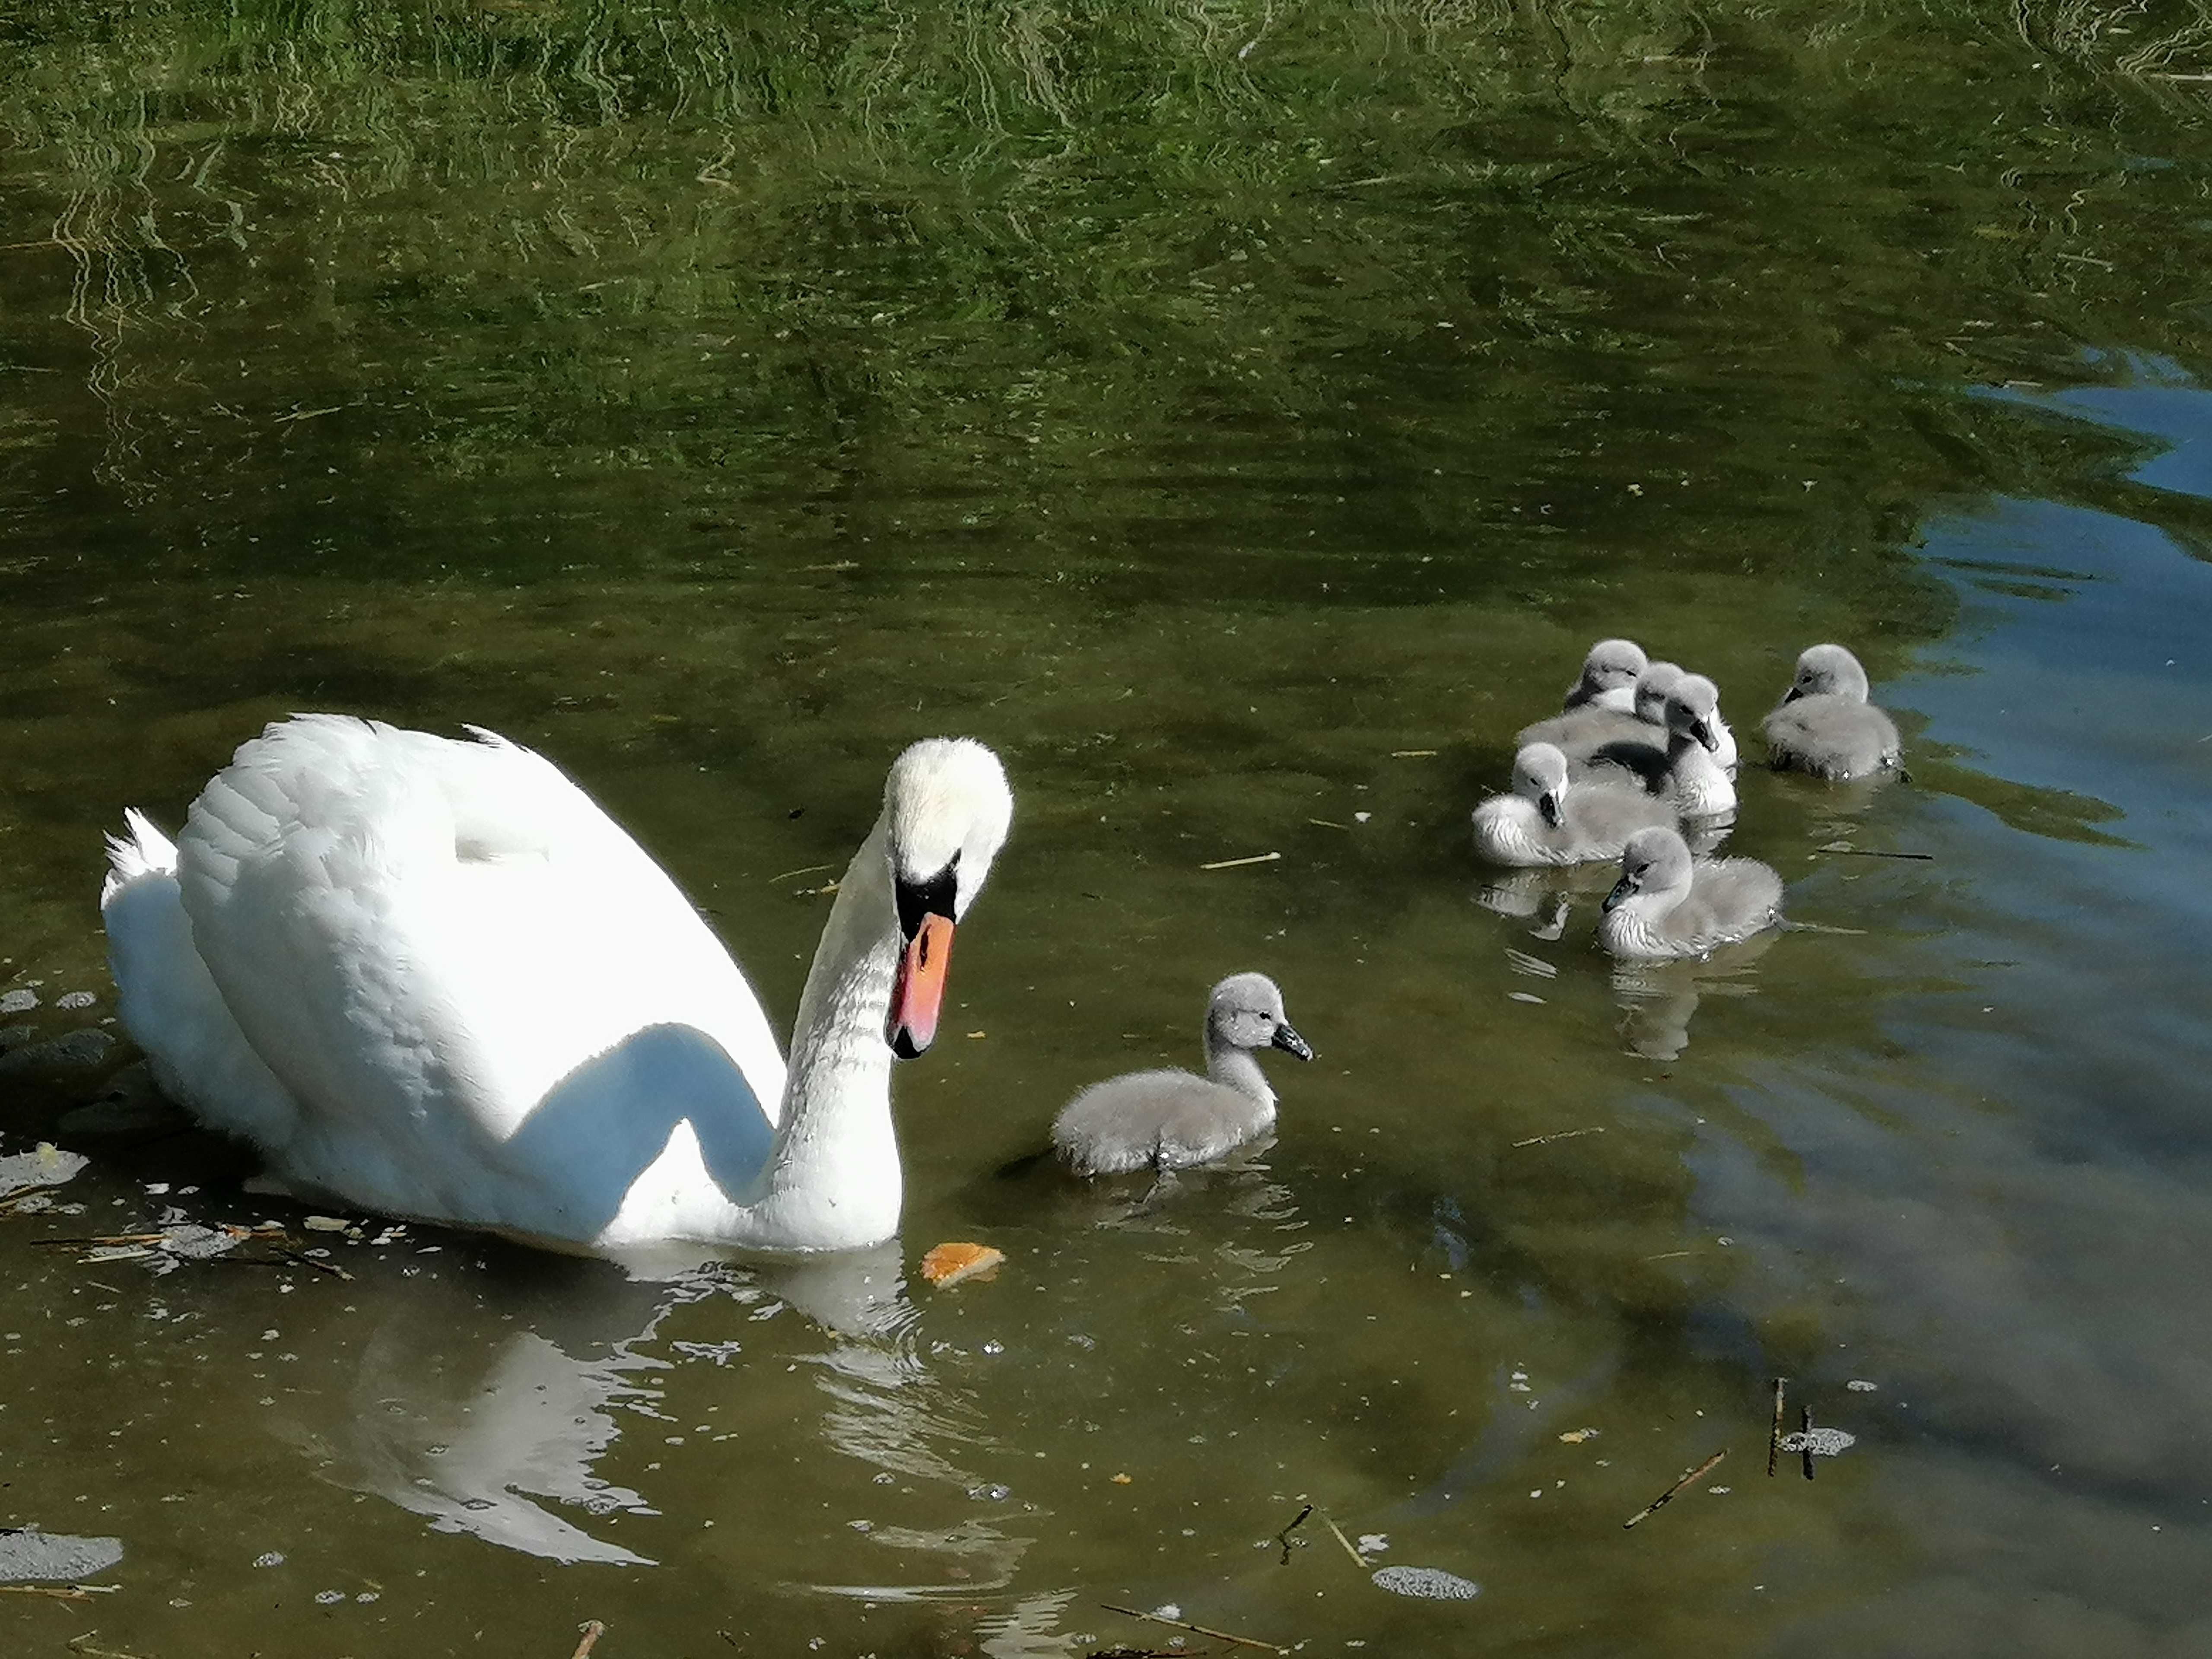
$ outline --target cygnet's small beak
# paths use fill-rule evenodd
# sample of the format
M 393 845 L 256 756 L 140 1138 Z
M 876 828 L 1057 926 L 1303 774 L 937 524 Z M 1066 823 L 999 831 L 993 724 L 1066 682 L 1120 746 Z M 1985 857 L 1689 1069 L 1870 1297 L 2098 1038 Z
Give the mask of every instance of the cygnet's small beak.
M 1718 741 L 1709 721 L 1700 717 L 1690 727 L 1691 734 L 1705 747 L 1710 751 L 1717 752 Z
M 1793 683 L 1781 701 L 1785 704 L 1797 699 L 1805 693 L 1802 684 Z
M 1627 898 L 1633 890 L 1632 879 L 1624 875 L 1610 890 L 1602 903 L 1601 909 L 1605 912 L 1609 912 Z
M 899 1059 L 915 1059 L 932 1045 L 938 1024 L 954 929 L 952 921 L 940 914 L 925 914 L 899 959 L 887 1020 L 886 1040 Z
M 1284 1050 L 1302 1060 L 1309 1061 L 1313 1059 L 1313 1051 L 1303 1037 L 1286 1022 L 1279 1022 L 1271 1041 L 1272 1047 Z
M 1563 822 L 1563 807 L 1556 792 L 1546 791 L 1540 795 L 1537 804 L 1540 814 L 1547 824 L 1553 828 L 1559 828 Z

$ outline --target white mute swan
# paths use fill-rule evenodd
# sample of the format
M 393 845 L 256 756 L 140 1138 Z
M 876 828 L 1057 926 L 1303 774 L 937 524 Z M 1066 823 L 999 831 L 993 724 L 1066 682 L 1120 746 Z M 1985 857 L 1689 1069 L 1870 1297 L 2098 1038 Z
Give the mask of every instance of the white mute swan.
M 1275 1097 L 1255 1057 L 1256 1051 L 1273 1047 L 1310 1061 L 1313 1051 L 1287 1020 L 1279 988 L 1266 975 L 1246 971 L 1222 980 L 1209 994 L 1204 1036 L 1208 1076 L 1167 1068 L 1127 1074 L 1089 1086 L 1064 1108 L 1052 1127 L 1054 1147 L 1076 1173 L 1085 1176 L 1120 1173 L 1151 1166 L 1170 1170 L 1212 1162 L 1263 1133 L 1275 1122 Z
M 801 995 L 788 1073 L 753 989 L 667 875 L 586 794 L 542 757 L 484 731 L 459 741 L 337 715 L 304 715 L 270 726 L 210 781 L 174 845 L 133 810 L 126 836 L 111 839 L 102 907 L 122 1018 L 167 1091 L 211 1125 L 256 1145 L 275 1180 L 301 1195 L 562 1245 L 611 1249 L 678 1240 L 796 1250 L 856 1248 L 890 1237 L 900 1217 L 902 1183 L 888 1094 L 892 1058 L 917 1054 L 933 1040 L 953 927 L 981 887 L 1010 824 L 1012 798 L 996 757 L 970 740 L 929 739 L 909 747 L 890 769 L 882 813 L 844 874 Z

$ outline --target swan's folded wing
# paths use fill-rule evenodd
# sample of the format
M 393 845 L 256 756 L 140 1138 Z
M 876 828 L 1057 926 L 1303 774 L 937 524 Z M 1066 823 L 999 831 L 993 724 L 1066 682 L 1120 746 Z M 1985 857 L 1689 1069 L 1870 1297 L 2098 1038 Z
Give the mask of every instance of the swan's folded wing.
M 686 1118 L 703 1139 L 720 1135 L 724 1165 L 763 1156 L 783 1085 L 783 1063 L 757 999 L 726 951 L 664 872 L 574 785 L 532 752 L 489 736 L 463 743 L 338 717 L 307 716 L 278 724 L 245 745 L 197 799 L 179 844 L 179 885 L 202 957 L 252 1044 L 308 1110 L 293 1175 L 314 1179 L 318 1164 L 347 1175 L 340 1191 L 393 1208 L 496 1219 L 502 1182 L 526 1194 L 562 1179 L 585 1187 L 577 1201 L 595 1206 Z M 594 1076 L 632 1079 L 625 1089 L 569 1091 L 597 1109 L 568 1113 L 558 1134 L 521 1133 L 562 1080 L 588 1066 Z M 655 1066 L 606 1063 L 644 1047 L 658 1052 L 671 1031 L 703 1034 L 661 1091 Z M 729 1064 L 702 1067 L 696 1056 L 719 1049 Z

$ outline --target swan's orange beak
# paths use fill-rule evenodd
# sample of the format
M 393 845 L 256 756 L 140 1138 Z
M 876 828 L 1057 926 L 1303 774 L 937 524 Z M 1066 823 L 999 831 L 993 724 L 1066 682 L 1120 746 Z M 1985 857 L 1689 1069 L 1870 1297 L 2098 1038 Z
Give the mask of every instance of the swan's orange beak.
M 927 914 L 908 944 L 898 964 L 889 1013 L 886 1036 L 896 1054 L 902 1059 L 915 1058 L 933 1042 L 939 1018 L 954 927 L 952 921 L 937 914 Z

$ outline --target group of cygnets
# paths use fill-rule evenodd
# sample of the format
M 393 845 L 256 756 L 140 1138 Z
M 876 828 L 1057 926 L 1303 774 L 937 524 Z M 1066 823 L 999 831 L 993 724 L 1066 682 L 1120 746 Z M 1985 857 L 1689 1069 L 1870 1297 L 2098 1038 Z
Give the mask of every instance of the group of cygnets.
M 1738 750 L 1711 679 L 1648 656 L 1634 641 L 1609 638 L 1592 647 L 1560 712 L 1520 732 L 1510 793 L 1486 800 L 1473 815 L 1477 851 L 1493 863 L 1525 867 L 1620 860 L 1620 877 L 1604 901 L 1598 939 L 1613 956 L 1648 961 L 1698 956 L 1749 937 L 1778 922 L 1784 884 L 1773 868 L 1752 859 L 1694 858 L 1684 829 L 1705 842 L 1734 814 Z M 1309 1060 L 1312 1051 L 1286 1020 L 1280 990 L 1264 975 L 1243 972 L 1220 981 L 1209 998 L 1205 1031 L 1207 1076 L 1172 1069 L 1132 1073 L 1088 1087 L 1061 1110 L 1052 1130 L 1055 1149 L 1078 1174 L 1096 1175 L 1208 1163 L 1265 1133 L 1275 1121 L 1275 1097 L 1254 1056 L 1271 1046 Z M 1898 768 L 1901 743 L 1891 717 L 1868 701 L 1869 680 L 1857 659 L 1843 646 L 1824 642 L 1801 653 L 1790 688 L 1762 724 L 1771 765 L 1840 782 Z

